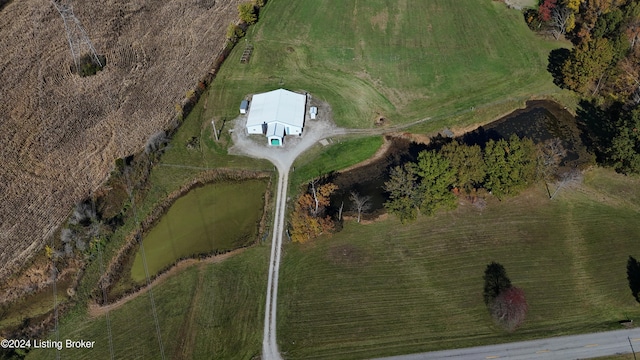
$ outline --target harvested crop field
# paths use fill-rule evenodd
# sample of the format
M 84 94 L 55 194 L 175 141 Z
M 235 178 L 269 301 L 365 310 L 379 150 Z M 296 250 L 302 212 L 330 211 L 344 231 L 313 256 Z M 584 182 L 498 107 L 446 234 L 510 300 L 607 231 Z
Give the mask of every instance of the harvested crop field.
M 0 204 L 0 278 L 5 276 L 36 251 L 67 215 L 73 205 L 101 183 L 113 166 L 114 160 L 139 150 L 153 133 L 167 127 L 175 115 L 175 107 L 207 72 L 224 45 L 226 26 L 237 18 L 237 6 L 241 1 L 194 0 L 190 1 L 170 0 L 161 2 L 145 0 L 124 1 L 114 0 L 69 3 L 98 53 L 106 57 L 106 67 L 93 76 L 80 77 L 71 73 L 72 57 L 62 18 L 50 1 L 25 0 L 11 2 L 0 11 L 0 27 L 4 35 L 0 38 L 0 77 L 3 81 L 0 90 L 0 154 L 3 160 L 0 170 L 0 181 L 3 200 Z

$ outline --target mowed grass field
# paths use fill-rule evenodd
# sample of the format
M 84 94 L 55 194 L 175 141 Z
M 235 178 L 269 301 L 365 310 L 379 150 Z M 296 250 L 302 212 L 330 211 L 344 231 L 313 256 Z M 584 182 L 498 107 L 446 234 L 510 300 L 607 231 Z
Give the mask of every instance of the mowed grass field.
M 259 356 L 261 350 L 268 263 L 270 246 L 253 247 L 220 263 L 194 266 L 152 288 L 158 315 L 166 359 L 250 359 Z M 157 339 L 149 295 L 145 293 L 109 314 L 114 354 L 114 359 L 160 359 L 160 347 Z M 95 341 L 94 349 L 63 349 L 60 354 L 61 359 L 111 359 L 106 315 L 91 319 L 85 314 L 73 314 L 64 318 L 60 325 L 59 338 Z M 28 353 L 27 359 L 56 359 L 56 350 L 42 349 Z
M 264 197 L 268 180 L 246 180 L 234 183 L 215 183 L 195 188 L 177 200 L 143 240 L 147 269 L 151 276 L 174 263 L 179 259 L 201 254 L 207 254 L 214 251 L 225 252 L 248 245 L 256 240 L 258 225 L 264 209 Z M 142 253 L 138 250 L 131 269 L 131 277 L 134 282 L 141 282 L 146 278 Z
M 307 151 L 296 160 L 294 164 L 295 170 L 291 173 L 289 183 L 290 191 L 297 192 L 300 185 L 317 177 L 336 171 L 343 169 L 366 160 L 372 156 L 379 150 L 383 143 L 382 136 L 370 136 L 372 137 L 348 138 L 335 138 L 333 143 L 325 147 L 319 144 Z
M 354 359 L 480 345 L 567 334 L 620 328 L 617 321 L 628 318 L 640 320 L 640 306 L 631 295 L 626 276 L 626 264 L 629 255 L 640 256 L 640 179 L 621 176 L 601 168 L 589 172 L 580 188 L 561 190 L 554 201 L 548 200 L 543 185 L 538 184 L 519 196 L 501 202 L 490 200 L 486 209 L 480 210 L 468 204 L 449 212 L 441 212 L 432 217 L 422 217 L 407 226 L 392 217 L 366 226 L 347 221 L 342 232 L 303 245 L 291 244 L 285 248 L 281 268 L 278 316 L 278 333 L 281 351 L 290 359 Z M 509 334 L 494 325 L 483 302 L 483 274 L 487 264 L 493 261 L 503 264 L 513 284 L 524 289 L 529 305 L 527 320 L 515 333 Z
M 507 9 L 504 4 L 492 0 L 370 1 L 295 1 L 271 0 L 263 10 L 258 23 L 236 47 L 220 70 L 210 93 L 209 104 L 215 104 L 214 117 L 231 119 L 237 116 L 239 103 L 246 95 L 282 87 L 295 91 L 306 90 L 330 103 L 336 121 L 340 126 L 370 128 L 377 117 L 384 116 L 390 124 L 406 123 L 429 117 L 443 118 L 473 108 L 516 99 L 521 101 L 533 95 L 560 93 L 546 69 L 549 51 L 562 45 L 541 39 L 528 29 L 519 11 Z M 246 44 L 255 46 L 248 64 L 241 64 L 239 60 Z

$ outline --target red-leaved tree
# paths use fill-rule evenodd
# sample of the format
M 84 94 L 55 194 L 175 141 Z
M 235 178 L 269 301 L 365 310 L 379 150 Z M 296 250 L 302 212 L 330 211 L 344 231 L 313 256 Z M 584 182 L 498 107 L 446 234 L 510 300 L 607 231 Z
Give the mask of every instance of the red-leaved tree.
M 490 312 L 495 321 L 509 331 L 515 331 L 524 321 L 528 310 L 528 306 L 523 289 L 511 286 L 507 289 L 502 291 L 493 301 L 490 306 Z
M 556 7 L 557 3 L 556 5 L 557 0 L 544 0 L 542 4 L 539 6 L 538 10 L 540 21 L 541 19 L 544 23 L 550 20 L 552 15 L 552 10 Z

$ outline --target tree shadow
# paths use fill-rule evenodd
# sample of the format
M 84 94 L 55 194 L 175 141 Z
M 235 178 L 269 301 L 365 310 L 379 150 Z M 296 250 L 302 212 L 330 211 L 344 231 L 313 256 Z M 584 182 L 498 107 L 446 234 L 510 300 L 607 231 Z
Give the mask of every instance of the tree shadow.
M 505 290 L 509 289 L 511 286 L 511 282 L 506 273 L 504 266 L 496 262 L 492 262 L 486 266 L 484 277 L 484 288 L 483 295 L 485 304 L 488 306 Z
M 640 264 L 636 259 L 629 255 L 627 266 L 627 273 L 629 284 L 631 290 L 633 295 L 637 302 L 640 302 Z
M 611 142 L 615 135 L 615 129 L 612 119 L 615 119 L 621 109 L 621 104 L 616 103 L 606 109 L 601 108 L 593 101 L 581 100 L 576 113 L 576 121 L 580 134 L 581 139 L 589 152 L 595 154 L 598 162 L 604 162 L 606 159 L 606 151 L 611 147 Z
M 563 79 L 562 67 L 570 55 L 570 50 L 565 48 L 559 48 L 551 51 L 548 58 L 549 63 L 548 64 L 547 69 L 553 77 L 553 82 L 561 88 L 565 88 L 565 85 Z
M 487 143 L 491 140 L 497 141 L 505 138 L 494 129 L 487 129 L 481 126 L 476 129 L 470 132 L 465 133 L 461 138 L 458 138 L 462 143 L 471 146 L 477 145 L 484 149 Z

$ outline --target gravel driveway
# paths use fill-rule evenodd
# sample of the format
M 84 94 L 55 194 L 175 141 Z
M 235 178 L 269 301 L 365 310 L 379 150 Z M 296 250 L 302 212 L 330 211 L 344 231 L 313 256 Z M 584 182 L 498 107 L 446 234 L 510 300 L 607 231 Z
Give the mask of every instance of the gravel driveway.
M 338 128 L 330 119 L 318 117 L 316 120 L 309 120 L 308 116 L 305 122 L 302 136 L 298 137 L 294 136 L 286 136 L 283 141 L 284 146 L 280 147 L 268 145 L 266 136 L 262 135 L 248 135 L 246 129 L 247 116 L 243 115 L 235 119 L 234 131 L 232 135 L 234 144 L 229 150 L 230 154 L 250 156 L 250 157 L 266 159 L 270 161 L 277 167 L 279 171 L 289 171 L 289 168 L 298 156 L 322 139 L 333 136 L 345 134 L 347 133 L 346 129 Z
M 307 114 L 302 136 L 285 136 L 282 147 L 269 146 L 265 135 L 248 135 L 246 128 L 247 115 L 236 118 L 232 136 L 234 144 L 229 150 L 230 154 L 242 155 L 270 160 L 277 168 L 279 175 L 274 216 L 273 235 L 270 259 L 267 294 L 266 299 L 262 360 L 282 360 L 276 341 L 276 318 L 279 268 L 283 235 L 285 226 L 286 200 L 286 194 L 288 186 L 288 174 L 293 163 L 298 156 L 322 139 L 332 136 L 348 133 L 345 129 L 337 128 L 330 118 L 330 111 L 326 112 L 315 120 L 310 120 Z

